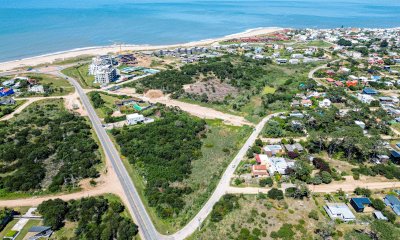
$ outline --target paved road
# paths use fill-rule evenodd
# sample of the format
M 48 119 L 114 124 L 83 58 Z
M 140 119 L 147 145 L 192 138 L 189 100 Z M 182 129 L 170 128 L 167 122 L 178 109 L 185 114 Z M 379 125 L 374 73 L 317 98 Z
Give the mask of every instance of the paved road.
M 106 154 L 109 159 L 114 170 L 121 184 L 129 204 L 130 211 L 132 214 L 140 230 L 139 232 L 142 239 L 150 240 L 163 238 L 156 230 L 149 216 L 146 211 L 138 193 L 129 176 L 129 175 L 124 166 L 117 150 L 104 129 L 100 120 L 90 102 L 83 89 L 76 80 L 66 76 L 59 72 L 53 74 L 65 78 L 74 86 L 88 114 L 88 116 L 91 121 L 101 144 Z

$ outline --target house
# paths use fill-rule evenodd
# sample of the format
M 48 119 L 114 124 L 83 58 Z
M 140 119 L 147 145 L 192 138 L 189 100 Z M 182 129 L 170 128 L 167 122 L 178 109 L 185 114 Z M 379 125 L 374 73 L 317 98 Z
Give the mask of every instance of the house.
M 327 108 L 331 106 L 332 102 L 328 99 L 323 99 L 323 100 L 319 102 L 319 107 L 322 108 Z
M 270 157 L 267 165 L 268 167 L 268 171 L 271 176 L 273 176 L 276 172 L 282 175 L 285 175 L 286 173 L 286 169 L 287 169 L 294 166 L 294 162 L 290 161 L 287 162 L 284 158 L 280 157 Z
M 256 161 L 258 164 L 262 164 L 265 165 L 268 161 L 268 157 L 269 159 L 268 155 L 262 154 L 257 154 L 255 157 Z
M 351 221 L 355 221 L 356 219 L 354 215 L 349 208 L 345 203 L 328 203 L 324 208 L 327 213 L 331 219 L 339 219 L 346 222 Z
M 126 117 L 126 120 L 128 125 L 134 125 L 138 123 L 141 123 L 145 121 L 145 117 L 143 115 L 136 113 L 132 114 L 128 114 Z
M 357 213 L 358 212 L 363 212 L 366 205 L 367 206 L 371 206 L 372 203 L 369 198 L 365 197 L 362 197 L 358 198 L 351 198 L 350 203 Z
M 335 81 L 335 85 L 338 87 L 342 87 L 345 85 L 343 83 L 339 81 Z
M 383 212 L 378 211 L 374 211 L 373 214 L 374 215 L 376 219 L 381 220 L 387 221 L 388 220 L 387 217 L 386 217 L 381 213 Z
M 291 152 L 303 152 L 304 150 L 304 149 L 300 143 L 296 143 L 292 144 L 285 144 L 284 146 L 286 150 L 288 153 Z
M 370 95 L 364 94 L 362 94 L 358 93 L 357 95 L 357 99 L 361 101 L 362 103 L 366 103 L 369 104 L 376 99 Z
M 364 94 L 373 95 L 374 95 L 378 94 L 378 91 L 374 90 L 376 89 L 368 88 L 364 88 L 363 91 Z
M 43 85 L 35 85 L 31 86 L 28 90 L 28 92 L 39 93 L 43 93 L 45 92 L 44 89 Z
M 299 62 L 299 59 L 289 59 L 289 63 L 292 64 L 299 64 L 300 60 Z
M 391 150 L 390 153 L 391 153 L 390 158 L 395 162 L 400 162 L 400 152 L 396 150 Z
M 263 147 L 263 151 L 266 152 L 264 153 L 270 157 L 277 155 L 275 154 L 280 154 L 284 153 L 284 151 L 281 145 L 265 145 L 267 146 Z
M 17 102 L 12 98 L 4 98 L 0 99 L 0 105 L 13 105 Z
M 354 121 L 354 123 L 364 130 L 366 126 L 364 122 L 360 121 Z
M 293 112 L 289 114 L 290 117 L 303 118 L 304 118 L 304 114 L 303 114 L 299 112 Z
M 8 87 L 13 86 L 15 84 L 15 80 L 13 79 L 9 79 L 11 80 L 7 80 L 2 83 L 3 86 Z
M 384 155 L 377 155 L 376 158 L 372 158 L 371 161 L 376 164 L 383 164 L 388 162 L 390 158 L 388 157 L 390 156 Z
M 326 78 L 326 81 L 329 83 L 333 83 L 336 81 L 334 79 L 330 78 Z
M 52 234 L 53 232 L 50 226 L 34 226 L 29 229 L 27 234 L 25 235 L 24 239 L 33 240 L 49 238 Z
M 301 100 L 301 103 L 303 107 L 311 107 L 312 105 L 312 101 L 309 99 L 305 99 Z
M 10 96 L 10 95 L 14 94 L 14 90 L 11 88 L 4 88 L 0 87 L 0 97 Z
M 120 100 L 115 101 L 115 104 L 117 107 L 128 106 L 134 105 L 136 103 L 140 103 L 145 102 L 142 99 L 133 97 L 132 98 Z
M 388 195 L 385 196 L 384 201 L 387 206 L 391 207 L 393 211 L 394 211 L 396 215 L 400 216 L 400 201 L 396 196 L 388 194 Z
M 299 107 L 300 105 L 300 101 L 296 100 L 293 100 L 291 104 L 291 107 Z
M 267 166 L 265 165 L 253 165 L 252 168 L 252 176 L 255 177 L 265 177 L 269 176 L 267 169 Z
M 358 82 L 358 80 L 350 80 L 352 81 L 348 80 L 350 81 L 346 81 L 346 86 L 348 87 L 350 87 L 355 86 L 353 87 L 357 86 Z

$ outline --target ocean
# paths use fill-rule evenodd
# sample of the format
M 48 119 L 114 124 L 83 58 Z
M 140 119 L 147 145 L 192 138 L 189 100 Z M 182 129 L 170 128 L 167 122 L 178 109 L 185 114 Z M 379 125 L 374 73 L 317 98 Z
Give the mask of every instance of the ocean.
M 323 28 L 348 27 L 400 27 L 400 0 L 394 0 L 278 0 L 99 0 L 0 0 L 0 62 L 77 48 L 93 46 L 110 45 L 115 43 L 136 44 L 166 44 L 181 43 L 219 37 L 259 27 Z

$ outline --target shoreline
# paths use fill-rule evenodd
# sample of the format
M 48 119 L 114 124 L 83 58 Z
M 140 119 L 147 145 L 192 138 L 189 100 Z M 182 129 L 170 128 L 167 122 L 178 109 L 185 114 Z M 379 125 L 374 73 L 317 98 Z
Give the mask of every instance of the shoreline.
M 32 66 L 49 63 L 50 64 L 57 60 L 77 57 L 83 55 L 100 55 L 120 51 L 120 45 L 109 45 L 107 46 L 96 46 L 80 48 L 77 48 L 69 50 L 45 54 L 37 56 L 3 62 L 0 63 L 0 72 L 10 71 L 17 68 Z M 184 43 L 180 43 L 167 45 L 151 45 L 145 44 L 139 45 L 129 44 L 121 45 L 122 51 L 150 51 L 159 49 L 163 49 L 181 47 L 191 47 L 203 45 L 209 45 L 217 42 L 235 38 L 251 37 L 261 35 L 267 34 L 286 29 L 279 27 L 260 27 L 251 29 L 241 32 L 232 34 L 217 38 L 206 39 Z

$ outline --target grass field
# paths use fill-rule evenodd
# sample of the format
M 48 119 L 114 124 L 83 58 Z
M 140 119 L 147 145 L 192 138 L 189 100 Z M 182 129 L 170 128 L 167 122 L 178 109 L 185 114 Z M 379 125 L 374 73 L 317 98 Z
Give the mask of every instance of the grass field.
M 67 80 L 60 77 L 55 76 L 46 74 L 32 73 L 30 73 L 26 75 L 34 79 L 38 77 L 38 83 L 44 85 L 49 85 L 54 91 L 51 93 L 47 95 L 51 96 L 58 96 L 67 95 L 73 92 L 74 92 L 74 88 Z M 39 94 L 34 94 L 37 95 L 41 95 Z
M 192 173 L 189 178 L 183 182 L 193 188 L 193 192 L 185 196 L 186 206 L 178 216 L 172 220 L 168 221 L 162 219 L 157 216 L 154 208 L 149 207 L 148 203 L 144 194 L 145 185 L 142 178 L 133 166 L 128 161 L 125 157 L 121 156 L 122 160 L 131 178 L 134 183 L 143 202 L 158 231 L 164 234 L 172 233 L 177 231 L 186 223 L 193 218 L 196 213 L 197 213 L 213 191 L 227 165 L 228 165 L 251 132 L 251 127 L 236 127 L 224 125 L 220 120 L 206 120 L 210 130 L 204 140 L 203 138 L 202 157 L 192 162 Z M 115 139 L 110 135 L 110 136 L 119 151 L 119 146 L 115 143 Z
M 300 48 L 310 47 L 314 47 L 327 48 L 332 46 L 333 45 L 325 41 L 319 40 L 314 40 L 306 43 L 297 43 L 293 46 Z
M 94 76 L 89 75 L 88 69 L 89 65 L 89 63 L 85 64 L 81 65 L 75 66 L 62 70 L 62 73 L 73 78 L 77 80 L 83 88 L 98 88 L 101 86 L 98 84 L 94 83 Z
M 111 110 L 115 111 L 114 110 L 116 109 L 115 102 L 116 101 L 120 99 L 116 96 L 114 96 L 107 94 L 103 94 L 105 93 L 98 92 L 103 100 L 105 102 L 103 107 L 99 108 L 95 108 L 95 110 L 97 114 L 100 118 L 104 118 L 107 116 L 107 112 Z M 91 100 L 91 95 L 95 93 L 93 92 L 89 92 L 88 95 L 91 102 L 93 105 L 93 103 Z

